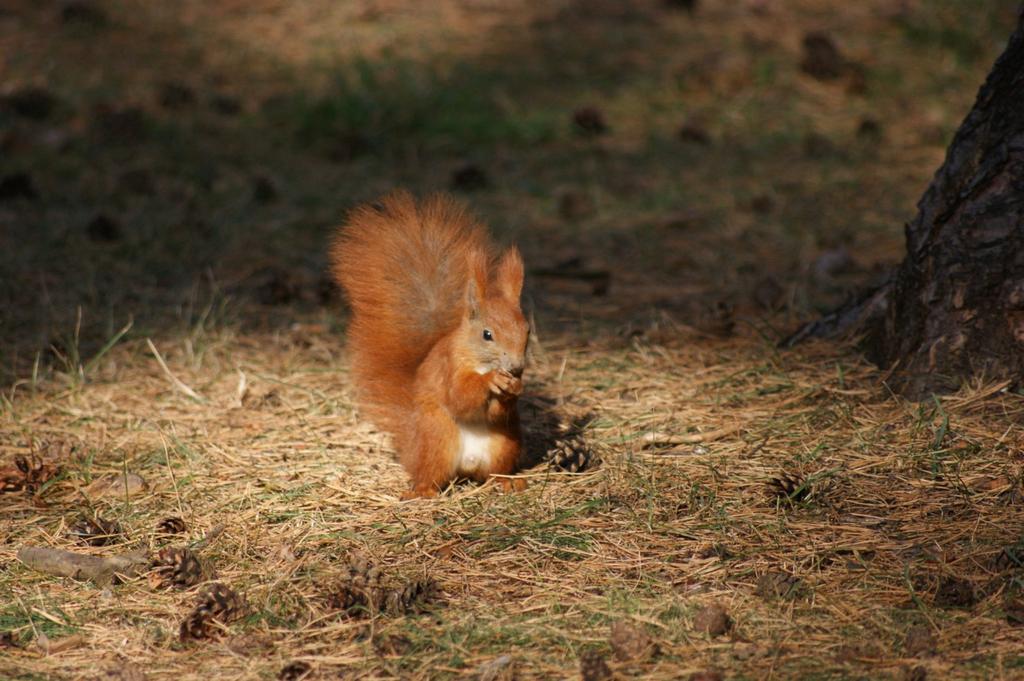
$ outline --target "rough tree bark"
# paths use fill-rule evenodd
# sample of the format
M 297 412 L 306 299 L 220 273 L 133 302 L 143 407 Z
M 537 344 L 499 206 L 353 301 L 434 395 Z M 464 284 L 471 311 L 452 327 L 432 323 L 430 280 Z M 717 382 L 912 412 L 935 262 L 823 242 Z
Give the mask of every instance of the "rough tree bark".
M 891 371 L 890 385 L 913 400 L 952 390 L 971 377 L 1020 381 L 1024 374 L 1024 12 L 1005 49 L 982 86 L 973 107 L 955 135 L 945 159 L 922 198 L 915 219 L 906 226 L 907 255 L 887 284 L 791 336 L 791 343 L 807 336 L 828 336 L 857 329 L 862 335 L 869 358 Z

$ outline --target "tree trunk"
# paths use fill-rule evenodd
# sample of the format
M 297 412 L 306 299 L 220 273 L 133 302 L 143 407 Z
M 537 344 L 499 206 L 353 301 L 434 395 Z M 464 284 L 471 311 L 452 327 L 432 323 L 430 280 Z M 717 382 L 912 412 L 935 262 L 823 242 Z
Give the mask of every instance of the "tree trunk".
M 911 399 L 921 399 L 932 393 L 953 390 L 970 377 L 1019 381 L 1024 375 L 1024 13 L 1006 47 L 981 88 L 974 106 L 953 138 L 944 161 L 918 205 L 918 214 L 906 227 L 907 255 L 887 285 L 857 302 L 803 330 L 803 335 L 830 335 L 844 326 L 859 325 L 870 359 L 892 371 L 890 385 Z

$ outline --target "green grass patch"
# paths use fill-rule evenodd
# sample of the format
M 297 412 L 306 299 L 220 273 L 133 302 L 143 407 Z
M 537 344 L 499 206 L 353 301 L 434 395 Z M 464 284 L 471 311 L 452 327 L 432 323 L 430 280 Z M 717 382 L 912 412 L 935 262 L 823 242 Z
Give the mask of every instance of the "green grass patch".
M 53 640 L 77 632 L 79 628 L 75 621 L 55 601 L 48 599 L 37 599 L 33 601 L 10 602 L 0 613 L 0 632 L 5 631 L 17 632 L 17 636 L 25 641 L 42 633 Z M 39 611 L 45 611 L 51 618 L 44 615 Z
M 408 151 L 417 147 L 434 151 L 471 152 L 480 146 L 536 144 L 549 141 L 556 136 L 558 125 L 551 112 L 536 111 L 525 102 L 517 102 L 504 91 L 493 75 L 464 66 L 457 66 L 445 71 L 401 60 L 385 61 L 356 60 L 335 68 L 330 87 L 318 94 L 303 92 L 275 101 L 268 112 L 270 120 L 291 129 L 299 142 L 341 159 L 370 153 Z

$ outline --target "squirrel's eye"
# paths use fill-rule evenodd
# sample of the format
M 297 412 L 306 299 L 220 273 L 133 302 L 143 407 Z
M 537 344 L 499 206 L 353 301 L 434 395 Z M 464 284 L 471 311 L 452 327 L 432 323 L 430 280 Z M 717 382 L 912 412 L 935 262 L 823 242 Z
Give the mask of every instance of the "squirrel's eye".
M 493 341 L 493 335 L 491 331 L 487 329 L 486 328 L 483 332 L 483 339 L 486 341 Z

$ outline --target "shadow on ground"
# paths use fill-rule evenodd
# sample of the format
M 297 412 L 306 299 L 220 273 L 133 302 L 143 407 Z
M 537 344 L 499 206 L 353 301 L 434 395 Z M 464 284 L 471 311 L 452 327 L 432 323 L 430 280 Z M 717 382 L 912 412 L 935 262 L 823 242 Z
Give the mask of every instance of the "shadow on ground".
M 339 303 L 324 270 L 323 243 L 348 208 L 394 186 L 461 193 L 505 240 L 518 240 L 537 275 L 529 282 L 539 321 L 549 329 L 646 323 L 652 310 L 666 311 L 691 324 L 731 332 L 735 314 L 771 337 L 879 275 L 901 248 L 899 229 L 921 184 L 892 181 L 894 172 L 924 180 L 959 112 L 949 104 L 923 131 L 905 111 L 902 88 L 917 87 L 918 65 L 950 49 L 960 62 L 943 74 L 946 83 L 974 81 L 989 56 L 965 30 L 948 46 L 934 34 L 952 30 L 924 12 L 878 16 L 888 33 L 870 37 L 838 32 L 839 19 L 771 11 L 708 6 L 694 13 L 657 2 L 522 4 L 513 9 L 465 9 L 451 25 L 408 8 L 338 7 L 334 32 L 349 38 L 395 32 L 422 37 L 415 49 L 334 50 L 294 57 L 308 24 L 292 40 L 247 14 L 217 5 L 184 4 L 178 10 L 128 3 L 70 3 L 81 12 L 24 2 L 0 15 L 6 53 L 3 155 L 0 364 L 7 381 L 25 377 L 35 363 L 72 373 L 134 320 L 126 339 L 228 320 L 245 325 L 288 325 L 300 319 L 334 324 Z M 838 72 L 817 80 L 801 69 L 800 30 L 832 25 L 844 50 Z M 861 44 L 900 45 L 906 72 L 896 82 L 897 56 L 869 59 Z M 444 41 L 459 31 L 472 37 L 460 51 Z M 944 4 L 938 16 L 951 23 L 964 18 Z M 258 50 L 260 30 L 274 39 Z M 284 22 L 298 9 L 276 9 Z

